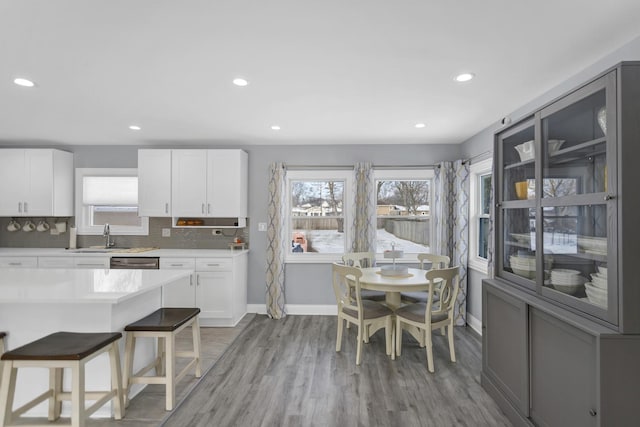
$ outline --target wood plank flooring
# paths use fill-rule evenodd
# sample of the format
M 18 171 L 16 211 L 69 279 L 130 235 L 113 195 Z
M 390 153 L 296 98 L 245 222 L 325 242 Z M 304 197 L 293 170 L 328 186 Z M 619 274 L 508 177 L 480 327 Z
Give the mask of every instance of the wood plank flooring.
M 507 426 L 511 425 L 480 385 L 481 357 L 481 343 L 476 334 L 465 328 L 457 328 L 455 332 L 457 363 L 450 363 L 446 339 L 437 333 L 434 338 L 435 375 L 427 373 L 425 352 L 408 334 L 404 335 L 402 356 L 394 361 L 385 355 L 384 334 L 381 330 L 371 338 L 371 343 L 364 346 L 362 366 L 355 366 L 356 328 L 345 330 L 342 351 L 335 353 L 336 316 L 289 316 L 282 320 L 272 320 L 264 316 L 256 316 L 186 399 L 161 424 L 170 427 L 225 426 L 427 426 Z

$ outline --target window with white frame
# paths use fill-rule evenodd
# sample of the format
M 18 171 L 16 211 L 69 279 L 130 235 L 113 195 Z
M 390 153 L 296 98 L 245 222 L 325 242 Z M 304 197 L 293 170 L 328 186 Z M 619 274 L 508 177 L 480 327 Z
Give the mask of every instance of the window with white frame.
M 374 174 L 376 185 L 376 246 L 377 258 L 383 260 L 383 251 L 391 249 L 392 243 L 396 250 L 403 250 L 405 259 L 415 260 L 418 253 L 431 253 L 431 245 L 432 227 L 431 214 L 433 179 L 433 170 L 427 169 L 375 169 Z
M 87 235 L 103 234 L 105 224 L 109 224 L 111 235 L 148 235 L 148 217 L 138 217 L 138 184 L 137 169 L 95 168 L 97 169 L 76 168 L 76 223 L 78 234 Z
M 492 180 L 492 159 L 490 158 L 485 160 L 474 163 L 470 166 L 470 199 L 469 232 L 469 267 L 486 274 L 488 266 L 487 262 L 490 220 L 490 211 Z
M 286 232 L 288 248 L 286 262 L 319 262 L 334 261 L 340 257 L 343 253 L 348 251 L 351 210 L 353 172 L 349 170 L 289 170 L 287 174 L 287 201 L 288 223 Z

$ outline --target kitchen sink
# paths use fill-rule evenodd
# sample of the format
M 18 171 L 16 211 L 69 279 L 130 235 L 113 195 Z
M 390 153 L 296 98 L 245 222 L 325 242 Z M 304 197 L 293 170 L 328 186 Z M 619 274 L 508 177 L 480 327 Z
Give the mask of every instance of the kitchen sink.
M 74 253 L 109 253 L 128 250 L 131 248 L 94 248 L 91 247 L 87 248 L 70 249 L 69 252 Z

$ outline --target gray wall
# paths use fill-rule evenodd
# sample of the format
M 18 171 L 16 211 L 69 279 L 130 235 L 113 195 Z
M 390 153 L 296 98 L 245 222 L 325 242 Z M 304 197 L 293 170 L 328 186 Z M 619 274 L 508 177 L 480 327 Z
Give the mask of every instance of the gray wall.
M 590 66 L 582 70 L 538 97 L 532 100 L 508 115 L 514 122 L 542 106 L 585 82 L 611 67 L 622 61 L 640 60 L 640 36 Z M 496 122 L 486 128 L 461 144 L 462 157 L 469 158 L 481 155 L 478 159 L 487 157 L 483 154 L 493 150 L 494 134 L 502 128 L 500 122 L 502 118 L 496 118 Z M 487 276 L 471 269 L 468 284 L 468 311 L 475 317 L 481 320 L 481 280 Z

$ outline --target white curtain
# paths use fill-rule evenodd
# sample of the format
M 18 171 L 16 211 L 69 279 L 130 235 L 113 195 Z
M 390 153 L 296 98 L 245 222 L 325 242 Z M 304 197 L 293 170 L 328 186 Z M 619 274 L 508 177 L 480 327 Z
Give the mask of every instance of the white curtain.
M 460 290 L 456 306 L 456 325 L 466 325 L 467 272 L 469 234 L 468 220 L 469 216 L 469 165 L 461 160 L 455 162 L 442 162 L 435 168 L 434 189 L 434 210 L 433 215 L 435 235 L 433 245 L 435 254 L 446 255 L 452 260 L 452 264 L 460 267 Z
M 361 163 L 356 163 L 354 167 L 354 184 L 355 188 L 354 215 L 351 230 L 352 241 L 350 246 L 353 252 L 376 252 L 376 230 L 375 181 L 373 171 L 372 164 L 368 162 Z
M 288 246 L 284 234 L 286 227 L 284 222 L 286 217 L 284 210 L 286 204 L 284 198 L 286 194 L 286 175 L 284 163 L 277 162 L 270 164 L 268 188 L 268 208 L 267 245 L 266 258 L 267 262 L 266 275 L 266 304 L 267 314 L 274 319 L 280 319 L 286 316 L 285 307 L 285 251 Z

